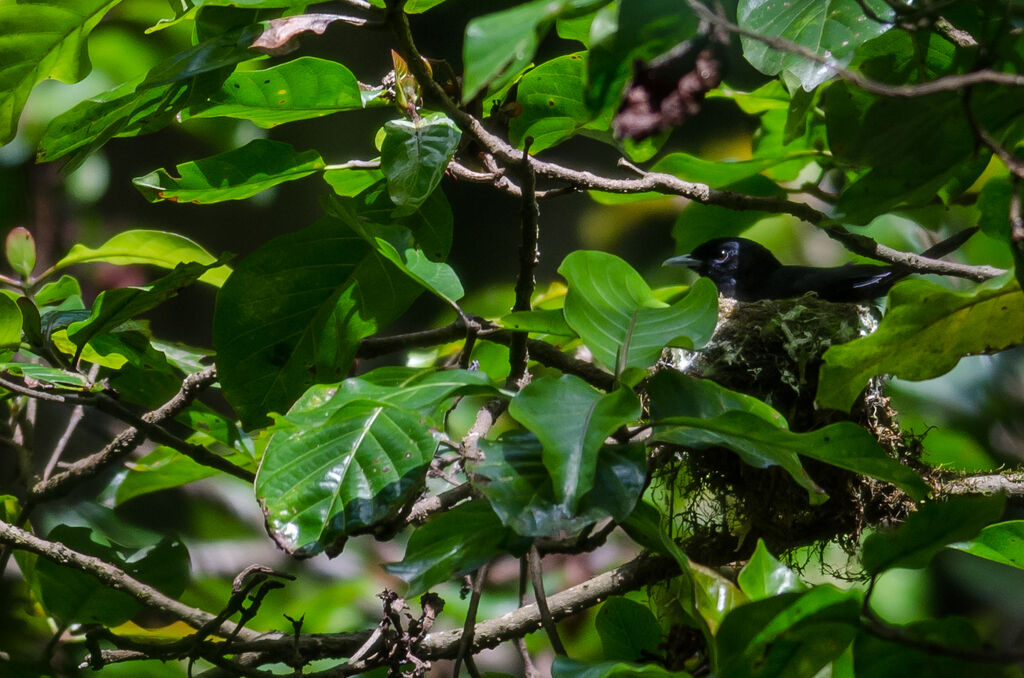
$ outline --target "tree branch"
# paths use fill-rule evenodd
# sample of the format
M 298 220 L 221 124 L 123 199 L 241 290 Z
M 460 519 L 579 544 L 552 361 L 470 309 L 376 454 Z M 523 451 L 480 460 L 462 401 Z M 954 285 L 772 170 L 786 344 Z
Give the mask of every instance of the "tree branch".
M 1024 497 L 1024 472 L 1018 471 L 1001 474 L 991 474 L 964 476 L 951 478 L 940 481 L 940 490 L 942 494 L 949 495 L 980 494 L 990 494 L 1003 493 L 1010 497 Z

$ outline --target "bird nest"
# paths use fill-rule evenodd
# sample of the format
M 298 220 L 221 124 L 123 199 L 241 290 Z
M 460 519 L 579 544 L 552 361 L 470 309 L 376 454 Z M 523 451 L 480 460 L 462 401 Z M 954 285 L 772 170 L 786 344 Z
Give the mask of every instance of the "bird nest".
M 685 549 L 696 561 L 710 564 L 730 562 L 748 557 L 760 537 L 774 554 L 785 554 L 801 546 L 837 543 L 852 553 L 865 526 L 901 521 L 914 505 L 903 492 L 887 484 L 810 459 L 802 459 L 809 474 L 830 496 L 824 504 L 811 507 L 807 492 L 778 467 L 759 469 L 743 463 L 737 455 L 721 448 L 692 449 L 667 446 L 660 456 L 660 483 Z M 881 380 L 873 380 L 850 413 L 818 409 L 814 403 L 822 357 L 829 347 L 870 333 L 878 323 L 872 309 L 862 305 L 830 303 L 810 294 L 797 299 L 744 302 L 721 299 L 719 324 L 709 344 L 698 352 L 670 349 L 660 368 L 676 369 L 766 401 L 786 417 L 793 432 L 805 432 L 842 420 L 852 420 L 868 429 L 892 456 L 913 464 L 919 455 L 920 445 L 900 432 L 888 400 L 882 393 Z

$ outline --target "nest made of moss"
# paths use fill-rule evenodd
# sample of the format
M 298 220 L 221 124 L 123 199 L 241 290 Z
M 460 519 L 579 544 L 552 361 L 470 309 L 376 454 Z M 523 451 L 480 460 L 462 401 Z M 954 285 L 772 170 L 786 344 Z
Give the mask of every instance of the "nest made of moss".
M 749 556 L 760 537 L 772 552 L 780 555 L 804 545 L 836 543 L 851 553 L 865 527 L 900 521 L 914 508 L 912 500 L 892 485 L 812 460 L 802 460 L 809 474 L 829 495 L 827 502 L 812 507 L 807 492 L 779 467 L 753 468 L 725 448 L 692 449 L 669 447 L 660 457 L 663 461 L 658 479 L 674 516 L 685 549 L 695 560 L 709 564 L 730 562 Z M 864 390 L 851 414 L 819 409 L 814 405 L 822 356 L 829 347 L 870 333 L 877 324 L 875 311 L 869 306 L 826 302 L 811 294 L 797 299 L 744 302 L 721 299 L 719 324 L 709 344 L 699 352 L 672 350 L 659 368 L 676 369 L 761 399 L 783 414 L 794 432 L 810 431 L 840 420 L 852 420 L 868 429 L 893 457 L 915 465 L 921 445 L 900 433 L 894 413 L 877 380 Z

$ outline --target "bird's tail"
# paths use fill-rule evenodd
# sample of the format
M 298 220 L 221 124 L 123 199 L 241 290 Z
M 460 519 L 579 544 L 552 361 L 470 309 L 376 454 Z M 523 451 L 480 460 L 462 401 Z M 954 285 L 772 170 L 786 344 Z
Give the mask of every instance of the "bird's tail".
M 958 232 L 946 239 L 934 245 L 921 253 L 921 256 L 934 259 L 941 258 L 951 253 L 960 247 L 979 230 L 978 227 L 969 227 Z

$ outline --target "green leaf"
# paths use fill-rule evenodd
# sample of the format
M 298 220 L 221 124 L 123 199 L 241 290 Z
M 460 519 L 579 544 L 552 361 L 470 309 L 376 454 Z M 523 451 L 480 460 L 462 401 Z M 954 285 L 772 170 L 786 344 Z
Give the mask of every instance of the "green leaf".
M 20 115 L 30 92 L 36 83 L 51 77 L 70 84 L 81 80 L 91 71 L 85 44 L 88 35 L 110 9 L 118 4 L 120 0 L 35 0 L 31 2 L 5 2 L 0 5 L 0 145 L 6 144 L 16 135 Z
M 176 295 L 182 289 L 196 282 L 203 273 L 210 270 L 213 266 L 191 262 L 179 264 L 168 274 L 160 278 L 147 287 L 129 287 L 103 291 L 96 299 L 88 319 L 77 321 L 68 326 L 68 338 L 79 347 L 75 359 L 81 355 L 82 349 L 93 337 L 111 330 L 125 322 L 157 306 Z
M 888 311 L 875 332 L 865 337 L 832 347 L 825 353 L 820 375 L 817 402 L 824 408 L 848 410 L 869 379 L 875 375 L 886 374 L 914 381 L 937 377 L 951 370 L 963 356 L 995 352 L 1024 343 L 1024 295 L 1017 280 L 1010 280 L 997 287 L 999 279 L 966 292 L 954 292 L 925 280 L 915 279 L 899 283 L 889 294 Z
M 225 395 L 247 427 L 264 424 L 269 411 L 285 411 L 311 384 L 336 382 L 346 374 L 360 340 L 396 318 L 419 293 L 417 286 L 372 252 L 364 240 L 336 220 L 324 219 L 311 227 L 270 240 L 241 262 L 219 292 L 215 311 L 213 336 L 219 378 Z
M 771 597 L 784 593 L 805 591 L 806 587 L 796 573 L 776 559 L 768 550 L 763 540 L 759 538 L 754 554 L 740 572 L 737 579 L 739 585 L 744 594 L 752 601 Z
M 803 593 L 784 593 L 738 607 L 726 617 L 717 636 L 721 677 L 728 678 L 743 676 L 762 676 L 766 678 L 812 678 L 827 664 L 840 656 L 854 639 L 858 631 L 861 593 L 857 591 L 842 591 L 831 586 L 819 586 Z
M 522 148 L 527 137 L 534 138 L 530 148 L 531 153 L 536 153 L 556 145 L 572 136 L 589 122 L 593 117 L 584 100 L 586 71 L 585 52 L 579 52 L 550 60 L 529 71 L 519 83 L 516 100 L 522 107 L 521 115 L 511 118 L 509 125 L 509 139 L 517 148 Z
M 88 385 L 84 376 L 63 370 L 34 364 L 17 362 L 19 363 L 0 363 L 0 371 L 19 376 L 26 377 L 45 384 L 47 388 L 69 390 L 85 390 Z
M 35 575 L 43 606 L 51 613 L 67 623 L 98 623 L 108 626 L 115 626 L 128 620 L 143 608 L 142 604 L 126 593 L 109 588 L 91 575 L 39 557 L 36 564 Z M 129 548 L 111 543 L 89 528 L 59 525 L 48 533 L 47 539 L 61 543 L 71 549 L 103 560 L 123 570 L 136 579 L 172 597 L 178 597 L 183 591 L 188 581 L 189 559 L 187 551 L 180 541 L 166 539 L 155 545 L 139 549 Z
M 534 433 L 542 443 L 544 463 L 553 480 L 556 499 L 571 511 L 575 510 L 581 497 L 593 487 L 598 452 L 606 438 L 622 426 L 640 416 L 640 402 L 630 389 L 622 387 L 609 394 L 600 393 L 577 376 L 566 374 L 558 378 L 547 376 L 534 380 L 519 392 L 509 405 L 509 414 Z
M 268 128 L 291 121 L 322 117 L 337 112 L 363 108 L 365 104 L 357 79 L 348 68 L 339 62 L 311 57 L 301 57 L 273 67 L 257 71 L 235 71 L 225 82 L 219 92 L 191 110 L 189 118 L 228 117 L 249 120 L 261 127 Z
M 622 597 L 617 596 L 608 599 L 601 607 L 595 618 L 595 627 L 601 639 L 605 658 L 610 660 L 637 661 L 656 655 L 662 634 L 658 621 L 647 606 Z
M 788 429 L 788 423 L 781 414 L 765 403 L 751 396 L 728 389 L 710 380 L 696 378 L 675 370 L 665 369 L 657 372 L 648 382 L 647 391 L 650 401 L 651 419 L 656 422 L 667 417 L 684 417 L 711 418 L 729 411 L 738 410 L 752 414 L 781 429 Z
M 552 678 L 632 678 L 636 677 L 649 678 L 690 678 L 690 674 L 684 671 L 670 671 L 657 664 L 638 664 L 612 661 L 596 663 L 586 662 L 563 656 L 556 656 L 551 667 Z
M 918 568 L 926 566 L 933 556 L 949 544 L 972 539 L 987 525 L 997 520 L 1002 514 L 1006 497 L 1002 495 L 986 496 L 967 496 L 951 497 L 943 501 L 932 501 L 925 503 L 913 513 L 895 530 L 874 533 L 864 540 L 862 551 L 862 563 L 866 572 L 873 576 L 893 567 Z
M 966 676 L 984 676 L 988 678 L 1014 678 L 1020 674 L 1014 666 L 1003 666 L 993 662 L 971 661 L 959 656 L 984 656 L 986 651 L 973 624 L 963 617 L 949 616 L 938 619 L 931 619 L 895 628 L 900 637 L 892 641 L 884 640 L 864 631 L 859 634 L 854 645 L 854 662 L 857 678 L 890 678 L 894 676 L 927 676 L 931 678 L 962 678 Z M 944 652 L 939 649 L 944 646 L 952 651 Z M 911 644 L 926 645 L 919 649 Z
M 949 547 L 983 558 L 1024 570 L 1024 519 L 999 523 L 985 527 L 978 536 L 969 541 L 952 543 Z
M 354 400 L 372 400 L 389 404 L 428 415 L 448 399 L 457 395 L 480 394 L 495 394 L 496 390 L 487 375 L 481 372 L 457 369 L 447 370 L 393 366 L 378 368 L 358 377 L 349 378 L 339 384 L 320 384 L 312 386 L 299 398 L 288 412 L 288 421 L 314 423 L 323 420 L 345 405 Z
M 17 302 L 5 294 L 0 294 L 0 348 L 16 348 L 20 345 L 23 320 L 22 312 Z
M 655 363 L 666 345 L 695 348 L 705 345 L 717 324 L 717 290 L 709 280 L 700 279 L 684 298 L 670 306 L 656 299 L 647 284 L 635 270 L 620 258 L 602 252 L 578 250 L 567 256 L 557 271 L 570 282 L 564 309 L 566 321 L 583 340 L 598 362 L 620 374 L 627 368 L 647 368 Z
M 841 66 L 848 65 L 859 45 L 891 28 L 892 24 L 868 19 L 856 0 L 741 0 L 737 9 L 737 19 L 741 28 L 768 38 L 781 38 L 795 43 L 828 58 L 830 64 Z M 835 71 L 829 67 L 746 36 L 741 36 L 744 56 L 755 68 L 768 75 L 782 75 L 791 90 L 796 83 L 809 92 L 833 76 Z M 866 4 L 880 17 L 891 18 L 893 10 L 882 0 L 865 0 Z
M 384 179 L 384 173 L 378 169 L 366 169 L 342 168 L 340 169 L 327 169 L 323 174 L 323 178 L 331 187 L 337 195 L 345 197 L 353 197 L 380 181 Z
M 133 498 L 161 490 L 178 487 L 205 478 L 217 475 L 218 470 L 200 464 L 168 447 L 158 447 L 137 461 L 131 462 L 127 470 L 117 476 L 114 482 L 116 486 L 115 505 L 121 505 Z
M 132 136 L 156 131 L 175 121 L 178 113 L 190 103 L 193 94 L 205 92 L 218 88 L 228 73 L 228 68 L 252 56 L 250 45 L 263 29 L 257 24 L 218 34 L 168 58 L 151 69 L 147 75 L 79 104 L 52 120 L 41 139 L 37 156 L 38 161 L 51 161 L 72 154 L 64 168 L 67 172 L 78 166 L 91 153 L 116 136 Z
M 432 113 L 412 121 L 401 119 L 387 122 L 384 128 L 386 133 L 381 148 L 381 169 L 386 177 L 390 197 L 395 204 L 402 207 L 413 208 L 420 206 L 430 195 L 439 184 L 459 142 L 461 133 L 452 121 L 442 113 Z
M 573 533 L 608 517 L 620 522 L 629 516 L 643 491 L 646 478 L 646 460 L 643 445 L 605 446 L 598 451 L 593 487 L 582 495 L 575 510 L 569 510 L 564 502 L 556 501 L 551 475 L 545 467 L 541 444 L 535 435 L 526 431 L 514 430 L 505 432 L 495 441 L 480 440 L 479 445 L 486 455 L 485 460 L 471 465 L 475 476 L 474 485 L 487 499 L 503 523 L 523 536 L 557 536 L 564 533 Z
M 504 315 L 499 321 L 502 327 L 509 329 L 533 333 L 550 334 L 574 337 L 575 333 L 566 322 L 562 309 L 541 309 L 528 311 L 517 311 Z
M 67 255 L 53 266 L 55 271 L 77 264 L 99 262 L 121 265 L 144 264 L 171 269 L 182 263 L 193 262 L 206 265 L 214 263 L 216 259 L 198 244 L 183 236 L 173 233 L 149 230 L 130 230 L 119 233 L 95 249 L 76 243 Z M 226 265 L 205 272 L 198 280 L 219 287 L 224 283 L 231 271 Z
M 432 518 L 410 536 L 405 555 L 401 562 L 383 565 L 386 572 L 409 583 L 406 597 L 419 595 L 437 584 L 473 571 L 496 556 L 506 552 L 521 555 L 528 547 L 529 542 L 515 535 L 503 526 L 485 501 L 469 501 Z
M 255 484 L 256 495 L 265 515 L 269 532 L 280 547 L 295 557 L 311 557 L 352 535 L 370 532 L 397 516 L 398 511 L 423 488 L 427 467 L 437 444 L 415 413 L 396 406 L 375 401 L 355 400 L 347 403 L 313 426 L 306 419 L 299 425 L 288 426 L 288 417 L 279 420 L 260 465 Z
M 209 203 L 247 198 L 283 182 L 299 179 L 324 169 L 325 164 L 319 154 L 312 150 L 296 153 L 290 144 L 264 139 L 254 139 L 243 147 L 214 156 L 177 165 L 180 178 L 174 178 L 161 168 L 147 175 L 133 179 L 133 183 L 150 202 L 169 200 L 176 202 Z
M 8 263 L 16 273 L 27 279 L 31 274 L 36 264 L 36 251 L 34 239 L 28 229 L 19 226 L 10 230 L 5 241 L 5 252 Z
M 606 4 L 610 0 L 535 0 L 507 10 L 474 18 L 467 24 L 463 49 L 463 61 L 465 68 L 463 86 L 463 102 L 471 100 L 486 87 L 499 88 L 531 61 L 539 43 L 558 18 L 575 16 L 588 13 Z

